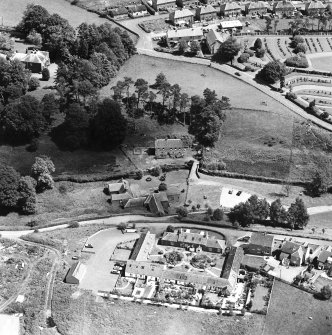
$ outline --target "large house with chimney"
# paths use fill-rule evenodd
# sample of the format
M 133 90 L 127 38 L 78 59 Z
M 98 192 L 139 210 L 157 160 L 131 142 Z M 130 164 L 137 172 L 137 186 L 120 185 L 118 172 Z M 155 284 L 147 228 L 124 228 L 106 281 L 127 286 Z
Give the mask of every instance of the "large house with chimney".
M 217 10 L 211 5 L 207 5 L 199 7 L 196 10 L 196 19 L 200 21 L 208 21 L 215 20 L 217 17 Z
M 188 9 L 180 9 L 182 10 L 177 10 L 170 13 L 169 16 L 169 21 L 174 25 L 183 25 L 185 24 L 190 25 L 193 23 L 194 19 L 194 14 Z

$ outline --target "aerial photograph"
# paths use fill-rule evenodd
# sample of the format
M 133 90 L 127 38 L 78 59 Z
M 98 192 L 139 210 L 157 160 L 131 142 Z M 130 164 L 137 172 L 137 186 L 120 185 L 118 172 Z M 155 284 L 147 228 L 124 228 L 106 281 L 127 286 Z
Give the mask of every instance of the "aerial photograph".
M 0 335 L 332 335 L 332 0 L 28 0 L 0 0 Z

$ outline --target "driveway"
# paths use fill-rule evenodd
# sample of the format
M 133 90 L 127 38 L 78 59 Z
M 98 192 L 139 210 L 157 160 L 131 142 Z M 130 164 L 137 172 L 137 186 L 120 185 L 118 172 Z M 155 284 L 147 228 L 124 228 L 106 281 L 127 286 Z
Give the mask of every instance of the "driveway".
M 106 229 L 91 236 L 86 242 L 93 246 L 93 250 L 96 254 L 92 254 L 86 264 L 87 269 L 84 277 L 79 285 L 79 288 L 91 290 L 95 293 L 99 291 L 105 291 L 109 292 L 114 289 L 118 276 L 110 273 L 115 263 L 109 260 L 117 244 L 121 242 L 137 239 L 139 235 L 135 233 L 122 234 L 122 232 L 116 228 Z

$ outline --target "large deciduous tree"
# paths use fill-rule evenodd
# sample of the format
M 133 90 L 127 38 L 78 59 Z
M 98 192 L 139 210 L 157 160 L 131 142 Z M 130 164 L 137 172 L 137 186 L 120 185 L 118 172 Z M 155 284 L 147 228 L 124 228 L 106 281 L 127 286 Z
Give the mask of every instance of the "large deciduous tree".
M 7 209 L 14 209 L 17 207 L 17 203 L 19 196 L 18 188 L 20 177 L 19 173 L 13 168 L 7 165 L 0 164 L 0 207 Z
M 113 100 L 107 98 L 98 104 L 97 113 L 91 122 L 91 139 L 92 143 L 98 147 L 106 149 L 111 149 L 122 143 L 126 135 L 127 126 L 127 122 L 121 113 L 121 109 L 119 104 Z
M 234 58 L 239 52 L 241 50 L 241 46 L 234 37 L 229 37 L 226 41 L 222 43 L 216 54 L 214 55 L 213 59 L 218 62 L 222 63 L 223 62 L 227 62 L 231 61 L 232 62 Z
M 263 68 L 257 75 L 258 78 L 263 80 L 267 82 L 268 83 L 272 84 L 284 78 L 287 73 L 287 69 L 285 65 L 278 61 L 272 61 L 268 63 L 263 67 Z
M 295 203 L 292 203 L 289 209 L 288 208 L 287 218 L 289 225 L 297 229 L 303 229 L 307 225 L 309 221 L 309 217 L 306 206 L 304 204 L 303 200 L 299 198 L 296 198 Z
M 286 210 L 281 203 L 281 199 L 277 199 L 271 203 L 270 210 L 270 219 L 273 225 L 276 226 L 285 226 L 287 221 L 287 212 Z
M 31 173 L 32 177 L 36 180 L 37 184 L 36 183 L 36 188 L 38 192 L 41 192 L 48 189 L 52 189 L 54 187 L 54 183 L 53 179 L 51 175 L 55 170 L 55 167 L 52 161 L 49 157 L 45 156 L 35 157 L 35 162 L 32 166 L 31 169 Z

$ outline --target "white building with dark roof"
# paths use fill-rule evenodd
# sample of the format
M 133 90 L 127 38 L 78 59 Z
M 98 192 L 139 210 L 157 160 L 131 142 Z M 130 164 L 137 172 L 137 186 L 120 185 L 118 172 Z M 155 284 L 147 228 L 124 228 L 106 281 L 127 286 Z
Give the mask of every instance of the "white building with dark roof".
M 220 7 L 220 12 L 222 16 L 226 16 L 230 17 L 237 16 L 240 14 L 241 14 L 242 9 L 241 8 L 236 2 L 228 2 L 226 3 L 222 3 Z
M 213 55 L 214 54 L 218 51 L 222 43 L 226 41 L 230 36 L 231 35 L 227 32 L 223 33 L 219 32 L 214 29 L 210 29 L 206 35 L 206 42 L 211 54 Z

